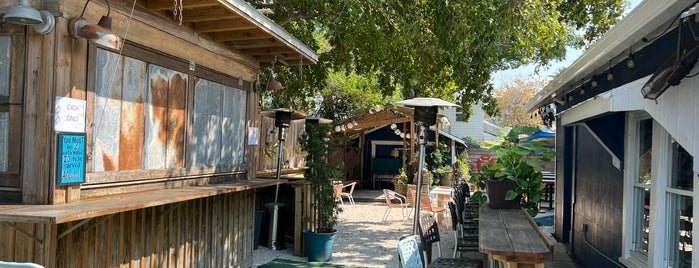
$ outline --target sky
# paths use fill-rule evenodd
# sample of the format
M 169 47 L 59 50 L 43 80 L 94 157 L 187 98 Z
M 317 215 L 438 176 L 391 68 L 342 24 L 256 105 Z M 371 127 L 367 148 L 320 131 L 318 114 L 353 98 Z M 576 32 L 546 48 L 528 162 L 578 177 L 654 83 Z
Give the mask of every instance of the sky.
M 493 74 L 492 81 L 496 90 L 504 84 L 509 83 L 517 78 L 528 79 L 534 79 L 550 81 L 559 70 L 571 65 L 576 59 L 580 57 L 583 52 L 583 49 L 578 49 L 568 48 L 565 59 L 561 61 L 554 61 L 546 67 L 540 67 L 539 72 L 535 72 L 535 65 L 528 65 L 515 69 L 500 71 Z M 637 6 L 642 0 L 624 0 L 630 3 L 625 13 L 627 13 Z M 645 0 L 648 1 L 655 1 L 653 0 Z

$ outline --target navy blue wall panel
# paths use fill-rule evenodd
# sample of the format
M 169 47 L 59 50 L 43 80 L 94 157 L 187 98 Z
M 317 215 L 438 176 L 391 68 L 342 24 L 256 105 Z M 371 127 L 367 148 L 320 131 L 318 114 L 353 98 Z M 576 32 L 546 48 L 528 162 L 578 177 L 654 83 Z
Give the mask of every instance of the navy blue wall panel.
M 573 232 L 572 248 L 574 256 L 586 267 L 617 267 L 614 263 L 610 262 L 594 250 L 592 246 L 612 259 L 617 260 L 621 253 L 623 220 L 622 222 L 623 196 L 623 172 L 612 166 L 612 158 L 587 129 L 583 127 L 576 127 L 575 156 L 574 182 L 575 200 L 572 226 Z M 607 117 L 606 128 L 597 128 L 596 132 L 602 131 L 609 136 L 624 132 L 623 116 Z M 587 224 L 589 227 L 586 238 L 589 243 L 585 243 L 582 230 L 582 224 Z

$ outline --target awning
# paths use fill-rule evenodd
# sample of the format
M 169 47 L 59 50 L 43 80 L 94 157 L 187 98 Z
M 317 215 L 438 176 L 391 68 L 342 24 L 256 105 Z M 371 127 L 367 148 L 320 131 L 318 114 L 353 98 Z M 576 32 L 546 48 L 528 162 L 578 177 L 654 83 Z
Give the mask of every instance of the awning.
M 276 65 L 292 66 L 316 63 L 319 57 L 314 51 L 273 21 L 259 12 L 253 7 L 243 0 L 196 0 L 175 2 L 166 0 L 145 0 L 146 7 L 157 13 L 169 12 L 171 18 L 175 3 L 181 3 L 183 9 L 178 11 L 182 18 L 182 24 L 192 28 L 196 32 L 224 45 L 231 49 L 240 51 L 257 59 L 263 67 L 268 66 L 276 59 Z
M 677 15 L 694 2 L 687 0 L 677 0 L 675 1 L 643 1 L 613 28 L 606 33 L 602 38 L 593 44 L 572 64 L 561 72 L 525 105 L 525 111 L 531 112 L 540 107 L 553 102 L 557 98 L 566 94 L 580 85 L 581 81 L 586 83 L 596 75 L 604 74 L 606 69 L 626 59 L 625 55 L 629 53 L 629 48 L 633 48 L 633 52 L 640 50 L 651 42 L 644 42 L 642 38 L 657 36 L 663 33 L 667 26 Z

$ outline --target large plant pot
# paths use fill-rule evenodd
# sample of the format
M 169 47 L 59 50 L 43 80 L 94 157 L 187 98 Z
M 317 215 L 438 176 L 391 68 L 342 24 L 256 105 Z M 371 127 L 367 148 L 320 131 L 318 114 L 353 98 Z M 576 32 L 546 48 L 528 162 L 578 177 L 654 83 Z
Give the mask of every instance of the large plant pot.
M 506 193 L 510 190 L 515 189 L 515 182 L 508 180 L 502 181 L 494 180 L 486 181 L 487 194 L 488 198 L 488 207 L 495 209 L 516 209 L 521 208 L 521 196 L 517 196 L 514 200 L 505 200 Z
M 326 262 L 330 260 L 332 256 L 333 247 L 337 231 L 335 230 L 331 233 L 315 233 L 308 229 L 304 230 L 304 235 L 306 243 L 306 250 L 309 262 Z

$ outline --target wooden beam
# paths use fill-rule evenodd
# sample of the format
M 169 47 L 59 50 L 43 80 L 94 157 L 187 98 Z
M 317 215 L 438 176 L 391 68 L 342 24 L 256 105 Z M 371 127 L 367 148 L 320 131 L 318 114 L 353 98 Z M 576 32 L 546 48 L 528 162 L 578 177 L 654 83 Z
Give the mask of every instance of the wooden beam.
M 218 21 L 224 19 L 236 19 L 241 17 L 224 8 L 206 8 L 204 9 L 198 9 L 186 10 L 183 14 L 183 22 L 186 23 L 197 22 L 214 21 Z
M 245 54 L 247 54 L 253 56 L 266 55 L 273 54 L 271 55 L 280 54 L 287 54 L 296 53 L 296 51 L 293 51 L 290 47 L 280 46 L 278 47 L 257 48 L 251 49 L 246 49 L 240 50 Z
M 226 19 L 228 20 L 198 22 L 194 26 L 194 31 L 199 32 L 197 33 L 213 32 L 236 31 L 257 29 L 257 26 L 251 24 L 245 20 L 241 19 Z
M 214 33 L 213 37 L 215 41 L 219 42 L 224 41 L 252 40 L 261 39 L 265 39 L 270 37 L 270 35 L 264 32 L 257 29 L 252 29 L 254 30 L 234 31 L 218 32 Z
M 146 7 L 151 10 L 157 10 L 155 11 L 166 10 L 174 10 L 175 6 L 174 2 L 169 0 L 150 0 L 146 3 Z M 213 7 L 220 6 L 217 1 L 205 0 L 189 0 L 185 1 L 178 1 L 183 5 L 183 9 L 193 8 L 208 7 Z
M 282 45 L 275 39 L 270 37 L 270 38 L 251 40 L 242 41 L 226 42 L 226 45 L 237 49 L 247 49 L 260 48 L 264 48 L 272 46 L 278 46 Z M 272 57 L 273 59 L 273 55 L 269 55 Z

